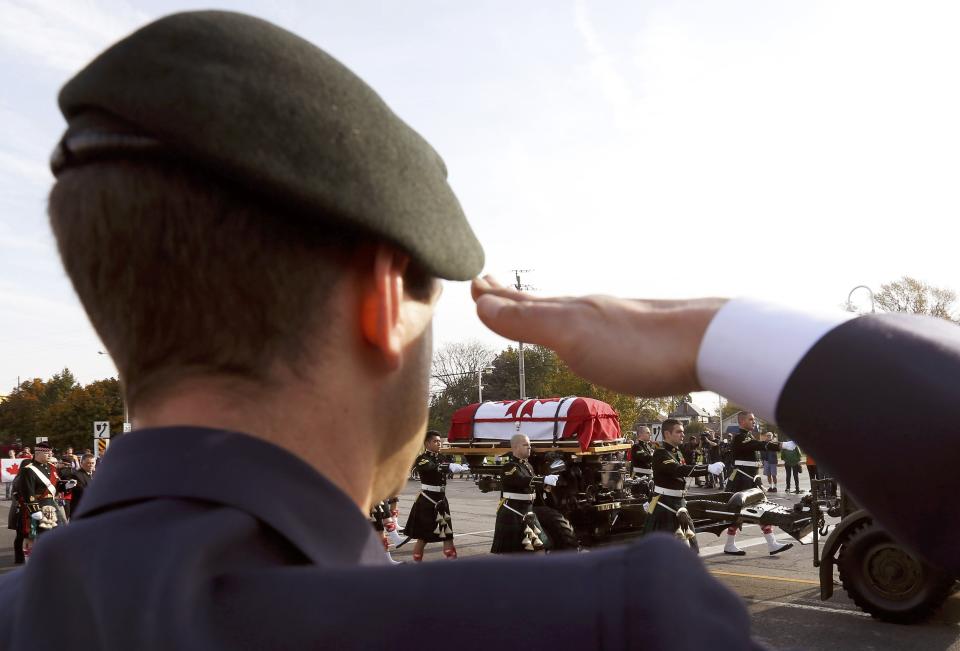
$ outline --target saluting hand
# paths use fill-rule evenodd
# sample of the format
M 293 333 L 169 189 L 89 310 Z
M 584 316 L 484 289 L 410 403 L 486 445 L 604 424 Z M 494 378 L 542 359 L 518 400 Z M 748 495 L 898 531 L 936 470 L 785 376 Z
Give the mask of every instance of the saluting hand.
M 696 362 L 700 343 L 708 325 L 726 299 L 702 299 L 673 301 L 626 299 L 602 296 L 540 298 L 503 286 L 487 276 L 474 279 L 471 289 L 480 320 L 495 332 L 509 339 L 539 344 L 553 349 L 574 372 L 588 380 L 623 393 L 647 396 L 657 396 L 684 393 L 702 388 L 696 374 Z

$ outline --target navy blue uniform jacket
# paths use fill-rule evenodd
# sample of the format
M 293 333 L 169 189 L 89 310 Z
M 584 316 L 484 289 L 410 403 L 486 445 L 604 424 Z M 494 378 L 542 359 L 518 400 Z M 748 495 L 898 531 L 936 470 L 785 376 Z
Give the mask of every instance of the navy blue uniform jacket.
M 16 649 L 60 648 L 64 630 L 83 631 L 70 642 L 73 649 L 383 649 L 424 648 L 424 627 L 436 632 L 438 645 L 461 649 L 509 648 L 522 634 L 542 648 L 611 649 L 758 648 L 749 638 L 749 618 L 738 598 L 709 576 L 689 550 L 667 536 L 652 536 L 623 547 L 593 553 L 531 558 L 483 558 L 399 566 L 386 565 L 382 545 L 365 515 L 342 492 L 298 458 L 273 445 L 240 433 L 184 427 L 136 431 L 114 442 L 71 525 L 43 536 L 25 568 L 0 577 L 0 637 Z M 384 595 L 390 594 L 390 618 L 383 618 Z M 522 584 L 530 590 L 504 589 Z M 451 598 L 437 598 L 450 588 Z M 687 613 L 698 612 L 693 625 Z

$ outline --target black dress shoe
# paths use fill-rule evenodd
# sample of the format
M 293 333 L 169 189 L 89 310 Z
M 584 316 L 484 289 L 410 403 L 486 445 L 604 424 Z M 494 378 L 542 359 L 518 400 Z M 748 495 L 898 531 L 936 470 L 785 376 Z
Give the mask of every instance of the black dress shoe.
M 737 556 L 745 556 L 746 552 L 742 550 L 732 551 L 730 551 L 724 550 L 724 553 L 728 555 Z
M 774 551 L 770 551 L 768 555 L 775 555 L 787 550 L 791 549 L 794 545 L 791 543 L 787 543 L 782 547 Z

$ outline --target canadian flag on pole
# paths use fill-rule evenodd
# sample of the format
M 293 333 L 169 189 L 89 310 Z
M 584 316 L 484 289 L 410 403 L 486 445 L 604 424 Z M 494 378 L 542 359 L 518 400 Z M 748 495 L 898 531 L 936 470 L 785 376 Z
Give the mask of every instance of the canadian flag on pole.
M 14 481 L 20 469 L 21 459 L 2 459 L 0 462 L 0 477 L 3 483 L 8 483 Z

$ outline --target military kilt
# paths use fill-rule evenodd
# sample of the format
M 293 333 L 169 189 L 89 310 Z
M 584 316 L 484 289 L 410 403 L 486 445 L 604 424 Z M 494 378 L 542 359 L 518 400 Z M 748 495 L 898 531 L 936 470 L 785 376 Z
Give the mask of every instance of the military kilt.
M 732 475 L 728 480 L 726 484 L 725 491 L 730 492 L 737 492 L 754 488 L 756 487 L 755 481 L 757 469 L 749 467 L 738 466 L 734 465 L 735 470 Z
M 674 535 L 679 527 L 679 522 L 675 511 L 686 506 L 685 498 L 659 494 L 654 497 L 655 501 L 651 500 L 651 506 L 652 512 L 648 513 L 644 526 L 644 533 L 659 531 Z M 691 547 L 695 552 L 699 553 L 698 541 L 694 538 L 689 541 Z
M 533 512 L 532 503 L 528 501 L 507 499 L 502 501 L 497 511 L 494 535 L 490 553 L 497 554 L 536 551 L 550 546 L 542 527 Z M 529 513 L 533 516 L 532 527 L 525 523 L 523 515 Z
M 449 506 L 444 493 L 422 490 L 411 508 L 403 533 L 411 538 L 431 542 L 440 542 L 453 539 L 452 522 Z

